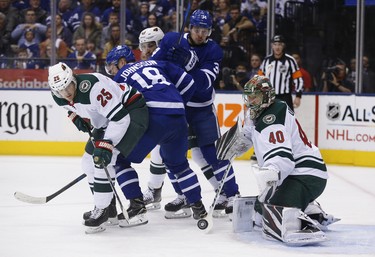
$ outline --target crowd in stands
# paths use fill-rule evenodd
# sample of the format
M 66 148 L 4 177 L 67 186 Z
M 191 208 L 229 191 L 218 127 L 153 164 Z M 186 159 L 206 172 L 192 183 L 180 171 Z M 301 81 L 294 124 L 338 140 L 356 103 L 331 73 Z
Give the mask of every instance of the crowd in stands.
M 176 26 L 176 0 L 138 0 L 126 1 L 126 27 L 125 42 L 120 41 L 120 12 L 121 0 L 57 0 L 57 13 L 55 18 L 57 39 L 51 43 L 51 28 L 50 1 L 46 0 L 0 0 L 0 68 L 11 68 L 44 69 L 49 65 L 52 43 L 55 45 L 57 59 L 65 61 L 74 69 L 92 69 L 98 71 L 108 52 L 115 46 L 121 43 L 125 43 L 134 50 L 138 49 L 138 35 L 145 28 L 156 26 L 160 27 L 165 33 L 179 30 Z M 224 56 L 221 66 L 222 70 L 220 78 L 217 82 L 216 88 L 226 90 L 242 90 L 243 82 L 255 74 L 266 54 L 267 4 L 264 0 L 220 0 L 206 1 L 192 0 L 190 13 L 199 8 L 210 11 L 214 21 L 211 39 L 219 43 L 223 50 Z M 306 90 L 314 91 L 317 82 L 310 78 Z

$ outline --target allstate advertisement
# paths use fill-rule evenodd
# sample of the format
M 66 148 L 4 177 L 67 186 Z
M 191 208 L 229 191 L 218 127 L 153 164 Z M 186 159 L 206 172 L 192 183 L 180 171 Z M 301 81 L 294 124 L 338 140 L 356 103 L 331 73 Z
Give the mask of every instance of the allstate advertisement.
M 350 95 L 335 96 L 329 95 L 321 95 L 319 98 L 319 117 L 318 122 L 319 140 L 319 148 L 324 149 L 347 150 L 370 151 L 375 151 L 375 104 L 374 97 L 369 97 Z

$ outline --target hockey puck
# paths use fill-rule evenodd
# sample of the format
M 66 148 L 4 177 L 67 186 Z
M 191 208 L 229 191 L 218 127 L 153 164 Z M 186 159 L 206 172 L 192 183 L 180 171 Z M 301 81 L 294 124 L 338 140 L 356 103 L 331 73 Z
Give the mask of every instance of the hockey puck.
M 198 228 L 202 230 L 205 230 L 208 226 L 209 223 L 208 222 L 206 219 L 200 219 L 197 223 Z

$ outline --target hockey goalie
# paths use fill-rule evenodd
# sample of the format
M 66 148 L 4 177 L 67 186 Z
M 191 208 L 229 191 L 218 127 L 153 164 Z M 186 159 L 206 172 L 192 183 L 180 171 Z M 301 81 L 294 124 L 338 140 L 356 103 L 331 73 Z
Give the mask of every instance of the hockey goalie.
M 261 227 L 263 238 L 280 241 L 292 246 L 299 246 L 319 243 L 327 240 L 325 232 L 327 226 L 339 220 L 323 211 L 316 200 L 324 191 L 328 177 L 326 166 L 318 148 L 309 141 L 293 113 L 288 107 L 286 103 L 275 99 L 275 91 L 267 77 L 256 75 L 245 84 L 243 95 L 244 102 L 247 108 L 243 125 L 239 122 L 222 137 L 218 143 L 218 157 L 222 159 L 230 159 L 234 156 L 240 156 L 253 146 L 259 164 L 252 166 L 259 189 L 259 194 L 255 203 L 252 217 L 255 225 Z M 236 214 L 234 210 L 233 219 L 244 217 L 245 216 Z

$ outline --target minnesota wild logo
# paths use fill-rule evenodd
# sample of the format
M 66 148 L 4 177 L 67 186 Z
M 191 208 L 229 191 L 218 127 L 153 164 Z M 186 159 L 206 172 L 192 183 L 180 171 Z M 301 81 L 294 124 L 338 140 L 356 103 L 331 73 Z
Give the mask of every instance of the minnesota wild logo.
M 88 92 L 90 90 L 91 86 L 91 82 L 89 80 L 86 80 L 82 81 L 79 85 L 79 87 L 78 87 L 81 92 L 84 93 Z

